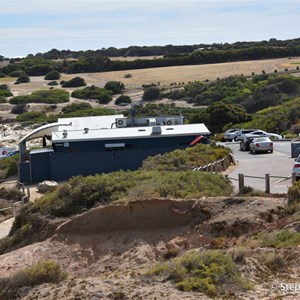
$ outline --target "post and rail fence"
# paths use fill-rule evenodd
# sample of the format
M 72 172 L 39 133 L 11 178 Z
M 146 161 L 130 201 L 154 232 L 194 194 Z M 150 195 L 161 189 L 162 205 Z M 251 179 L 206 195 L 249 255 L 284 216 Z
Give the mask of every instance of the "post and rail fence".
M 26 189 L 23 183 L 18 182 L 17 185 L 18 190 L 22 192 L 24 196 L 22 196 L 21 200 L 16 202 L 12 202 L 12 203 L 10 206 L 0 209 L 0 213 L 2 211 L 11 210 L 12 212 L 13 217 L 15 217 L 16 216 L 20 206 L 20 203 L 22 208 L 29 200 L 30 196 L 30 191 L 28 187 Z
M 234 178 L 227 176 L 229 175 L 224 175 L 225 177 L 226 178 L 231 180 L 238 181 L 238 185 L 239 193 L 242 193 L 244 189 L 245 185 L 245 178 L 249 178 L 260 179 L 265 181 L 265 193 L 271 193 L 271 189 L 270 180 L 272 178 L 283 179 L 288 179 L 292 178 L 292 182 L 296 182 L 296 177 L 294 173 L 293 173 L 291 177 L 278 176 L 274 176 L 269 174 L 265 174 L 265 176 L 255 176 L 242 174 L 238 174 L 238 179 Z M 198 167 L 194 168 L 193 171 L 199 171 L 215 173 L 220 173 L 226 171 L 229 166 L 231 165 L 235 165 L 237 164 L 233 154 L 230 153 L 228 156 L 211 163 Z

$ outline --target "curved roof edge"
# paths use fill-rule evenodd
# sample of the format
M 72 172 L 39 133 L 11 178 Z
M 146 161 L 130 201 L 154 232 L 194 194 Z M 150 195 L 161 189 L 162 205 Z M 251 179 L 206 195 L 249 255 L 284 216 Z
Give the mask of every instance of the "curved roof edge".
M 26 141 L 28 141 L 37 138 L 42 137 L 45 135 L 51 135 L 51 134 L 55 129 L 57 130 L 59 126 L 61 126 L 66 125 L 64 126 L 70 125 L 73 123 L 71 122 L 54 122 L 56 123 L 52 123 L 41 126 L 35 129 L 20 140 L 19 143 L 20 144 Z

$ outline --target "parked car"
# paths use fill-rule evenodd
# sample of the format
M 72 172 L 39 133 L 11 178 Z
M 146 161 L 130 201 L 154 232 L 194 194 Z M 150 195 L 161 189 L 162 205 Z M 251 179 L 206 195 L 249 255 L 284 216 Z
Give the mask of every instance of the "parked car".
M 250 149 L 250 144 L 253 140 L 254 139 L 260 137 L 259 135 L 254 135 L 251 133 L 249 134 L 245 134 L 243 138 L 240 142 L 240 150 L 243 151 L 249 151 Z
M 249 134 L 253 132 L 254 131 L 259 130 L 257 129 L 240 129 L 235 140 L 239 141 L 243 140 L 245 134 Z
M 264 152 L 268 152 L 272 153 L 273 151 L 273 142 L 267 137 L 257 137 L 259 138 L 254 138 L 250 144 L 250 153 Z
M 257 130 L 250 133 L 254 135 L 264 136 L 268 137 L 272 139 L 282 139 L 282 136 L 278 134 L 273 133 L 269 133 L 261 130 Z
M 232 141 L 235 140 L 238 134 L 240 129 L 231 129 L 227 130 L 224 134 L 224 140 L 228 141 Z
M 296 178 L 296 180 L 299 180 L 300 178 L 300 153 L 297 158 L 296 157 L 294 164 L 292 173 L 293 172 L 295 174 Z
M 0 160 L 1 160 L 8 157 L 13 156 L 19 153 L 19 151 L 15 149 L 10 149 L 6 148 L 9 150 L 5 150 L 1 151 Z

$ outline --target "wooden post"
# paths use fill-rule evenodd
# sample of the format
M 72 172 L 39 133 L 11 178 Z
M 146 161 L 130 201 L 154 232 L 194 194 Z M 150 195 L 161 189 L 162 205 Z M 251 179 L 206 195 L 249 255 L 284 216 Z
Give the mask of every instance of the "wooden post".
M 296 174 L 294 173 L 292 173 L 292 183 L 296 182 Z
M 242 174 L 238 174 L 239 191 L 239 193 L 242 193 L 244 185 L 244 175 Z
M 270 175 L 269 174 L 265 174 L 265 191 L 266 193 L 270 193 Z

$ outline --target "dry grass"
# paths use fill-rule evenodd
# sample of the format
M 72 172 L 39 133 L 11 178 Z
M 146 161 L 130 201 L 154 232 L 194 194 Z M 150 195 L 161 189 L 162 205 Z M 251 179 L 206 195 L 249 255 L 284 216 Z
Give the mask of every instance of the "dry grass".
M 251 61 L 246 61 L 225 63 L 201 65 L 180 66 L 131 70 L 92 73 L 72 74 L 62 74 L 60 80 L 69 80 L 77 76 L 83 77 L 88 84 L 103 87 L 107 81 L 122 81 L 125 85 L 127 90 L 126 94 L 130 95 L 133 101 L 140 101 L 143 93 L 142 84 L 160 83 L 161 87 L 165 86 L 169 87 L 173 83 L 186 83 L 195 81 L 214 80 L 234 75 L 250 75 L 254 72 L 256 74 L 261 74 L 263 69 L 266 73 L 271 73 L 276 69 L 279 71 L 283 71 L 287 68 L 291 70 L 296 68 L 295 64 L 299 64 L 299 58 L 287 59 L 287 58 L 274 59 Z M 0 78 L 0 84 L 5 83 L 9 85 L 14 96 L 25 95 L 37 90 L 44 89 L 49 89 L 48 82 L 44 80 L 44 76 L 30 77 L 31 82 L 26 84 L 14 85 L 15 78 Z M 105 107 L 116 108 L 112 102 L 108 105 L 100 105 Z M 133 76 L 130 78 L 124 78 L 125 75 L 130 73 Z M 75 88 L 67 88 L 71 93 Z M 120 59 L 134 59 L 132 58 L 122 58 Z M 61 88 L 60 85 L 54 88 Z M 154 57 L 148 57 L 149 60 Z

